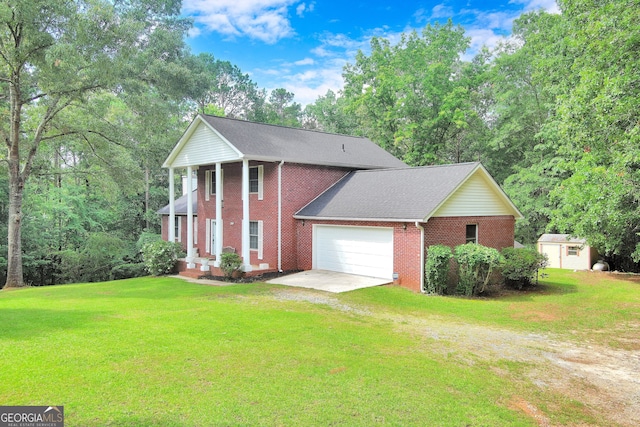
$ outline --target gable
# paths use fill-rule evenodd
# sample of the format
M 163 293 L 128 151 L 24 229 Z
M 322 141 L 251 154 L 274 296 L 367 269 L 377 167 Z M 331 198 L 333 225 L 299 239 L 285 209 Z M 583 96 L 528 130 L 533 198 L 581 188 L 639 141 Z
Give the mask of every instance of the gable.
M 516 218 L 520 218 L 521 215 L 491 178 L 479 168 L 450 195 L 435 211 L 431 216 L 436 217 L 471 216 L 483 216 L 512 215 Z
M 177 167 L 183 167 L 210 164 L 218 162 L 232 161 L 240 159 L 239 152 L 227 141 L 222 136 L 201 120 L 196 119 L 178 143 L 166 161 L 164 166 Z
M 344 167 L 354 169 L 370 169 L 406 167 L 404 163 L 366 138 L 326 133 L 206 115 L 197 115 L 162 166 L 169 168 L 196 166 L 235 161 L 242 159 L 273 162 L 285 161 L 291 163 Z

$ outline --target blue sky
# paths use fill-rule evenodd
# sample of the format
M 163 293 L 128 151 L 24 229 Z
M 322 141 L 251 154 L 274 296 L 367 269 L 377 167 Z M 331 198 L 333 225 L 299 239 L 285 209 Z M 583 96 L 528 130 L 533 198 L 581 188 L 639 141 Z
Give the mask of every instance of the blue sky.
M 467 36 L 472 39 L 469 57 L 483 45 L 493 46 L 502 38 L 510 34 L 513 21 L 524 12 L 539 9 L 557 13 L 558 9 L 555 0 L 447 0 L 443 1 L 391 0 L 207 0 L 183 0 L 183 14 L 194 19 L 195 25 L 187 41 L 194 53 L 210 52 L 218 59 L 229 61 L 237 66 L 262 88 L 269 90 L 283 87 L 296 95 L 296 101 L 304 105 L 311 103 L 330 89 L 336 92 L 342 88 L 342 68 L 347 63 L 352 63 L 358 50 L 367 51 L 371 37 L 378 36 L 397 41 L 402 33 L 420 29 L 430 23 L 445 22 L 450 18 L 465 28 Z

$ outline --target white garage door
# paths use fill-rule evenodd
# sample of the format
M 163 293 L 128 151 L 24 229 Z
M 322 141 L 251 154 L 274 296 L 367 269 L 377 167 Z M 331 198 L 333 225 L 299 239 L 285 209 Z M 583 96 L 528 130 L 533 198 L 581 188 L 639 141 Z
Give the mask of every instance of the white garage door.
M 392 279 L 393 273 L 393 229 L 380 227 L 330 226 L 316 225 L 314 229 L 313 268 L 359 275 Z

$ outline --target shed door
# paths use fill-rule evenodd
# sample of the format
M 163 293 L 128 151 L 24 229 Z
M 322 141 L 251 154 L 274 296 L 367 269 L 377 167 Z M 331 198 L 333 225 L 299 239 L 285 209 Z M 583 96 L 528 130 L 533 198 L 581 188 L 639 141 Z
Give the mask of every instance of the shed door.
M 393 273 L 393 229 L 381 227 L 331 226 L 315 225 L 314 231 L 313 268 L 359 275 L 392 279 Z

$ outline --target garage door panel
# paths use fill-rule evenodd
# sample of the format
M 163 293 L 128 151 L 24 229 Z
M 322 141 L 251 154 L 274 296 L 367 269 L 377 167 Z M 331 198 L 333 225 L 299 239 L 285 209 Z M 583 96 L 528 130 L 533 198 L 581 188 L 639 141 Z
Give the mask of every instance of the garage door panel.
M 316 226 L 314 245 L 314 268 L 347 273 L 387 278 L 391 279 L 393 270 L 393 229 L 380 227 Z

